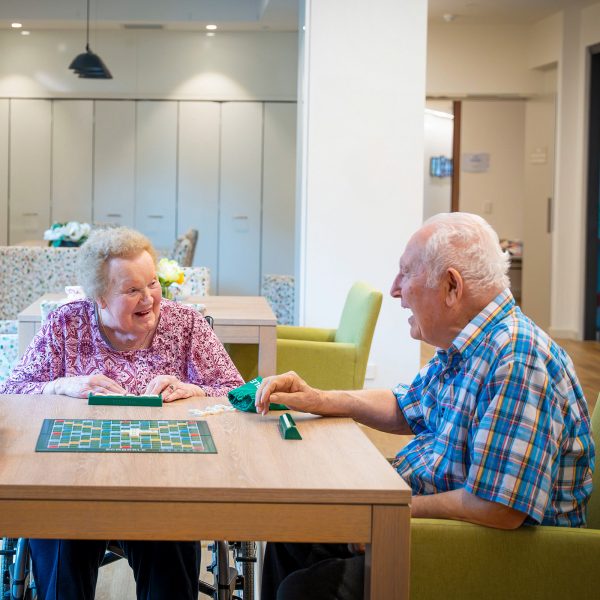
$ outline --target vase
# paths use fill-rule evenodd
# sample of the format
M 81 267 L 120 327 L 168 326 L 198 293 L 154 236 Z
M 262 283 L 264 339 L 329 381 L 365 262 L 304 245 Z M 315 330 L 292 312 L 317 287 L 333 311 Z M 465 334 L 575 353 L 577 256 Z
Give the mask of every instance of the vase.
M 162 297 L 171 300 L 173 299 L 173 292 L 170 287 L 170 285 L 162 285 L 161 283 L 161 287 Z

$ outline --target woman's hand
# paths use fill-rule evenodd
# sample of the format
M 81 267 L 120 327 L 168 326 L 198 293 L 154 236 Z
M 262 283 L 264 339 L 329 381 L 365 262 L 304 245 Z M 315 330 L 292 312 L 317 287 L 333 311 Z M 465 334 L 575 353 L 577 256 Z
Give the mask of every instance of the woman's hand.
M 46 384 L 43 391 L 44 394 L 56 394 L 65 395 L 78 398 L 87 398 L 89 393 L 98 394 L 125 394 L 126 390 L 119 384 L 115 381 L 101 374 L 94 374 L 92 375 L 76 376 L 59 378 Z
M 152 379 L 147 386 L 145 393 L 147 395 L 157 395 L 162 393 L 162 398 L 164 402 L 169 402 L 194 396 L 206 396 L 204 390 L 195 384 L 181 382 L 176 377 L 167 375 L 160 375 Z

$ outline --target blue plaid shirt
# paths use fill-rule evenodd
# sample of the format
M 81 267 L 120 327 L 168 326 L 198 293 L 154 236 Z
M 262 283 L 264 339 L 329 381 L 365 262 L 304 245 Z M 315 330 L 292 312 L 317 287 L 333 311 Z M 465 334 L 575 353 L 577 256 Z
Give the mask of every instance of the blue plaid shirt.
M 397 455 L 394 465 L 398 472 L 410 485 L 414 494 L 430 494 L 463 488 L 481 498 L 509 506 L 527 514 L 525 523 L 582 527 L 585 523 L 585 506 L 591 492 L 595 454 L 587 405 L 570 359 L 565 352 L 516 307 L 511 291 L 507 289 L 499 295 L 461 331 L 448 350 L 438 350 L 437 354 L 420 372 L 410 386 L 399 384 L 394 390 L 399 406 L 416 437 Z

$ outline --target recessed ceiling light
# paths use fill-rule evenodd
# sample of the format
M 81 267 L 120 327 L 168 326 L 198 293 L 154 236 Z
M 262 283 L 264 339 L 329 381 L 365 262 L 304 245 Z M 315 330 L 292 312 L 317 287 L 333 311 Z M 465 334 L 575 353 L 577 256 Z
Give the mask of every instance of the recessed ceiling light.
M 213 24 L 208 24 L 207 26 L 206 24 L 206 29 L 209 30 L 215 30 L 217 29 L 217 25 Z
M 26 30 L 22 30 L 21 33 L 21 35 L 27 36 L 30 35 L 30 31 Z
M 18 22 L 13 22 L 11 25 L 11 27 L 17 29 L 22 27 L 22 24 Z

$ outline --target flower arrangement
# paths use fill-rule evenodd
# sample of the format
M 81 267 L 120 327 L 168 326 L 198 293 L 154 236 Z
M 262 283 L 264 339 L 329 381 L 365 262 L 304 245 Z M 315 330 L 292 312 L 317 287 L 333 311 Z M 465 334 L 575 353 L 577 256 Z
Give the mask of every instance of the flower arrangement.
M 65 246 L 79 246 L 84 243 L 87 239 L 91 230 L 91 226 L 87 223 L 80 223 L 75 221 L 64 223 L 55 222 L 49 229 L 44 232 L 44 240 L 48 240 L 48 245 L 56 247 Z
M 158 261 L 157 270 L 157 275 L 161 286 L 162 296 L 169 299 L 174 298 L 170 287 L 173 284 L 181 285 L 184 281 L 184 272 L 177 262 L 177 261 L 166 258 L 163 258 Z

